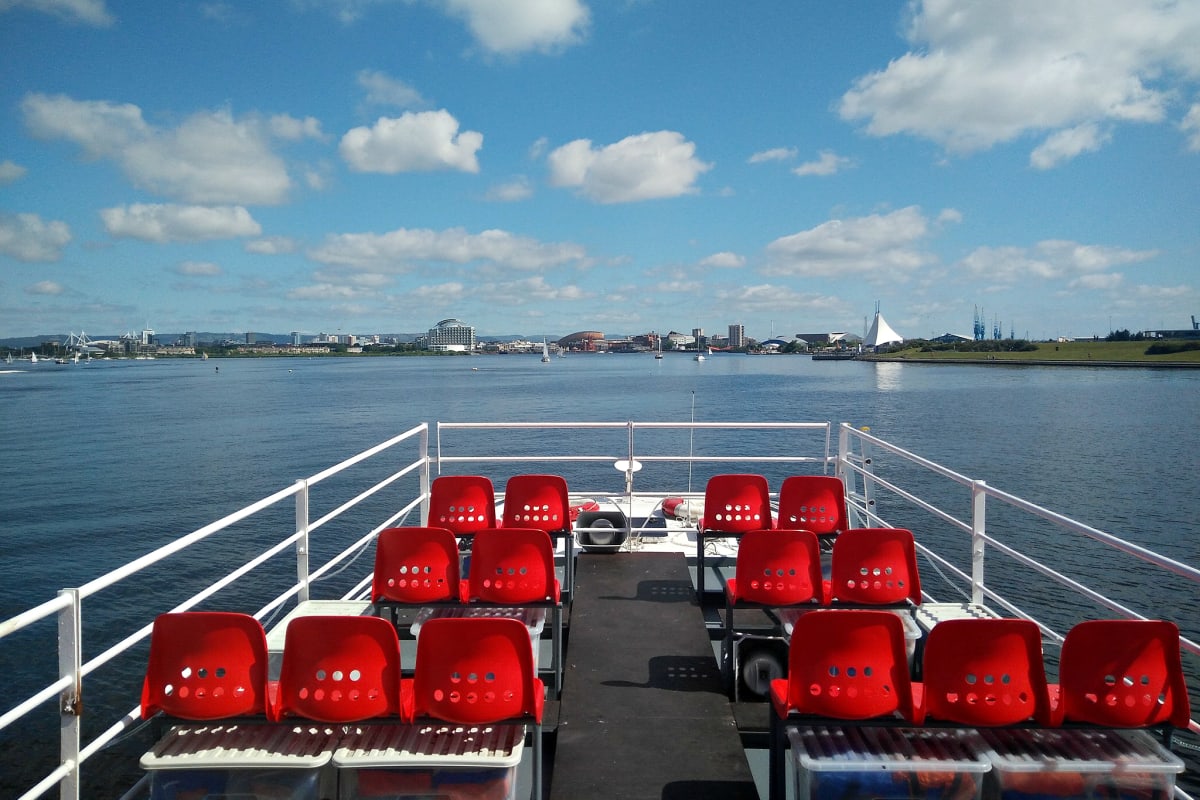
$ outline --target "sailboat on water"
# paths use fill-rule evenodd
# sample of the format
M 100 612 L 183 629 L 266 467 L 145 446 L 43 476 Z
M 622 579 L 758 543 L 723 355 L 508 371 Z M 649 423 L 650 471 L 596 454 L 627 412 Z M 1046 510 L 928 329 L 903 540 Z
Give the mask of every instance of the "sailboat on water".
M 662 345 L 662 341 L 661 336 L 656 336 L 657 347 L 655 355 L 655 359 L 663 359 Z
M 550 357 L 548 349 L 548 345 L 544 336 L 541 360 L 544 363 L 550 363 Z

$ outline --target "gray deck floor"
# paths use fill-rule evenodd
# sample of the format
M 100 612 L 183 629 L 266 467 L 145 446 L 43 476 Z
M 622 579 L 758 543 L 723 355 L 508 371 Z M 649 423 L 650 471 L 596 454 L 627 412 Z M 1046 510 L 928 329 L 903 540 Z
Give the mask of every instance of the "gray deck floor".
M 728 698 L 723 694 L 721 679 L 683 554 L 583 554 L 579 556 L 550 795 L 554 800 L 578 800 L 620 798 L 756 800 L 758 796 Z

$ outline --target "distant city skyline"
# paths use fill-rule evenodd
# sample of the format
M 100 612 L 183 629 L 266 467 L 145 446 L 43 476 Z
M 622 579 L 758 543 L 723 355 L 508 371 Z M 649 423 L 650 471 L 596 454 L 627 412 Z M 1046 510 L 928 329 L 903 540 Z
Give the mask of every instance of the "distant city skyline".
M 1186 329 L 1200 301 L 1200 3 L 1141 0 L 1013 0 L 1002 4 L 947 0 L 881 0 L 865 12 L 856 4 L 624 2 L 585 0 L 265 0 L 260 3 L 117 4 L 107 0 L 15 0 L 0 9 L 0 314 L 0 338 L 84 331 L 189 330 L 422 331 L 446 316 L 470 320 L 481 336 L 580 330 L 725 330 L 733 319 L 757 340 L 808 330 L 862 333 L 878 301 L 890 325 L 907 339 L 971 333 L 978 308 L 988 329 L 1033 339 L 1104 336 L 1111 330 Z

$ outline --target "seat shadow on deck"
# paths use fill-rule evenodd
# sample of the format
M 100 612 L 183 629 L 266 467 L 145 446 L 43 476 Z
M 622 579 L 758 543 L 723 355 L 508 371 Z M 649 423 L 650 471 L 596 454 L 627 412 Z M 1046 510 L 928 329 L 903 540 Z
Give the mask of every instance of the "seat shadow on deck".
M 682 553 L 581 554 L 576 573 L 576 590 L 551 782 L 551 797 L 574 800 L 593 798 L 698 798 L 750 800 L 758 796 L 707 632 Z

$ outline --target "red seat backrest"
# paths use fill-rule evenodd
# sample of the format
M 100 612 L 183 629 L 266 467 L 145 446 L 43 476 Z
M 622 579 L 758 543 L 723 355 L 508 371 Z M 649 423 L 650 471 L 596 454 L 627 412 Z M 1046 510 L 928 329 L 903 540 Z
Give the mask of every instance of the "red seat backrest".
M 454 534 L 445 528 L 431 527 L 401 527 L 382 530 L 377 538 L 372 587 L 372 602 L 386 601 L 415 604 L 437 602 L 451 602 L 459 600 L 460 568 L 457 541 Z
M 801 615 L 794 624 L 789 650 L 787 678 L 773 680 L 770 685 L 771 699 L 777 714 L 784 718 L 789 713 L 810 714 L 839 719 L 867 719 L 898 713 L 907 720 L 913 720 L 913 690 L 908 669 L 903 624 L 897 615 L 889 611 L 857 610 L 813 610 Z
M 800 529 L 809 530 L 819 535 L 837 534 L 849 528 L 843 481 L 837 477 L 820 475 L 797 475 L 786 478 L 780 488 L 776 526 L 781 529 Z
M 976 619 L 947 620 L 936 624 L 927 636 L 923 653 L 924 714 L 935 719 L 975 726 L 1005 726 L 1032 720 L 1042 725 L 1051 725 L 1049 694 L 1044 668 L 1040 631 L 1034 622 L 1021 619 Z
M 432 527 L 445 528 L 459 535 L 473 533 L 479 530 L 496 527 L 496 512 L 494 488 L 490 479 L 484 476 L 464 475 L 443 475 L 434 479 L 430 491 L 430 506 L 427 524 Z
M 1186 682 L 1181 665 L 1178 627 L 1169 621 L 1120 619 L 1085 621 L 1068 630 L 1062 646 L 1059 675 L 1061 709 L 1064 720 L 1120 727 L 1145 727 L 1168 723 L 1179 728 L 1187 728 L 1190 714 Z
M 542 474 L 524 474 L 511 477 L 506 484 L 504 496 L 502 527 L 535 528 L 552 533 L 570 529 L 571 525 L 567 482 L 561 476 Z
M 345 723 L 402 714 L 400 685 L 401 679 L 400 645 L 394 628 L 387 619 L 369 616 L 305 616 L 292 619 L 287 626 L 274 719 L 295 716 L 328 723 Z
M 916 559 L 915 543 L 911 531 L 897 528 L 864 528 L 846 530 L 834 540 L 831 568 L 831 582 L 830 599 L 835 602 L 869 605 L 883 605 L 909 602 L 918 605 L 921 601 L 921 591 Z
M 501 528 L 481 531 L 474 536 L 471 553 L 468 595 L 470 601 L 508 605 L 528 603 L 559 602 L 560 590 L 555 572 L 553 544 L 547 532 L 534 528 Z
M 517 619 L 497 617 L 433 618 L 423 624 L 417 642 L 416 670 L 412 682 L 412 705 L 416 719 L 428 717 L 459 724 L 483 724 L 525 717 L 535 721 L 541 721 L 544 698 L 543 683 L 536 677 L 529 630 Z
M 726 587 L 731 600 L 781 606 L 823 600 L 823 590 L 819 544 L 815 533 L 805 530 L 754 530 L 746 533 L 740 538 L 734 577 L 728 581 Z
M 768 484 L 764 476 L 753 474 L 723 474 L 714 476 L 707 481 L 705 493 L 703 526 L 705 530 L 733 533 L 743 533 L 750 530 L 769 529 L 773 527 Z
M 265 634 L 260 622 L 250 615 L 228 612 L 189 611 L 158 615 L 153 624 L 148 661 L 141 698 L 141 712 L 144 719 L 160 712 L 183 719 L 206 720 L 267 713 L 268 700 L 268 654 Z

